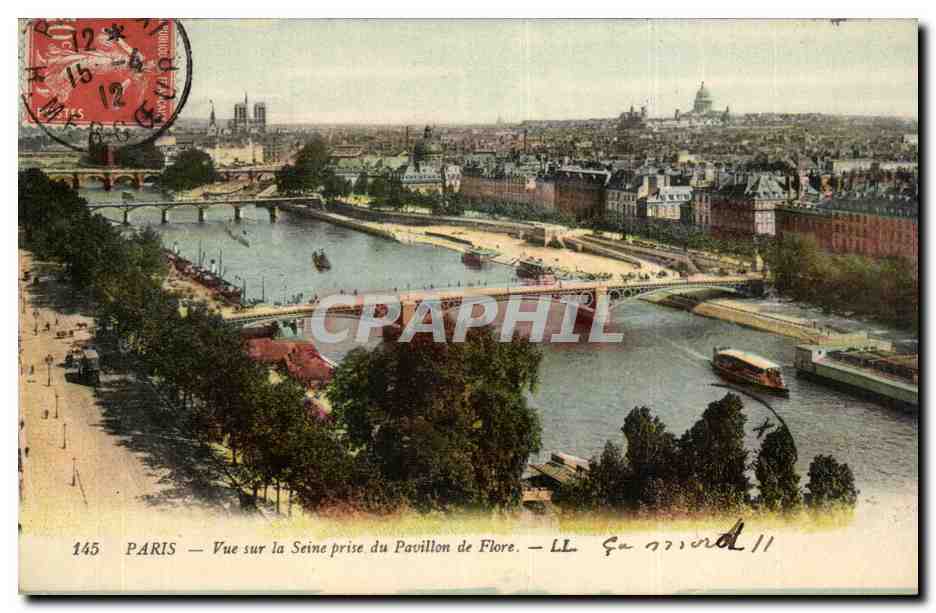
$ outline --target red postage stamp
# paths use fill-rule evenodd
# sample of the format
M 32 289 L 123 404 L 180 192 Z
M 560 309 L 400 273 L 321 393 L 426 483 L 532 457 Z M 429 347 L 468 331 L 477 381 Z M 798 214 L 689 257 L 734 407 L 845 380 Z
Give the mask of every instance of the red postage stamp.
M 176 92 L 176 23 L 169 19 L 100 19 L 34 19 L 29 22 L 26 52 L 26 108 L 28 121 L 47 125 L 90 125 L 95 123 L 132 128 L 157 129 L 173 116 L 178 100 Z

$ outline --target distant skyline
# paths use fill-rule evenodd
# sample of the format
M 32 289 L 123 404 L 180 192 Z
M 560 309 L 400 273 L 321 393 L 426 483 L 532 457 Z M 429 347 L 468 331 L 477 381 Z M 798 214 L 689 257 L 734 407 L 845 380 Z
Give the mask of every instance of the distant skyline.
M 836 25 L 828 21 L 668 20 L 402 20 L 394 21 L 185 19 L 184 23 L 193 47 L 192 93 L 181 117 L 207 120 L 211 99 L 222 124 L 233 116 L 233 105 L 247 93 L 252 101 L 266 101 L 269 123 L 349 123 L 372 124 L 429 123 L 493 123 L 500 117 L 511 123 L 526 120 L 614 117 L 632 106 L 647 105 L 651 117 L 670 117 L 676 109 L 689 111 L 700 82 L 705 80 L 718 111 L 730 105 L 732 113 L 775 112 L 918 117 L 918 24 L 911 20 L 847 21 Z

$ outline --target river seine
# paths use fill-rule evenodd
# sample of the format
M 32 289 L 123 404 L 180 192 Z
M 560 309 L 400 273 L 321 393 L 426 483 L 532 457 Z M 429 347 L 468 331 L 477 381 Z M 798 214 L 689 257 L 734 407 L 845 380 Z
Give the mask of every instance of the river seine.
M 795 340 L 635 300 L 613 310 L 614 329 L 624 334 L 620 344 L 545 345 L 539 385 L 531 400 L 540 411 L 543 427 L 543 453 L 563 451 L 586 457 L 599 453 L 607 439 L 622 442 L 620 428 L 628 411 L 635 406 L 649 406 L 677 436 L 692 425 L 709 403 L 725 395 L 709 364 L 712 347 L 726 345 L 758 353 L 782 365 L 791 397 L 769 401 L 791 428 L 799 451 L 799 469 L 805 485 L 809 461 L 817 454 L 830 454 L 852 466 L 862 499 L 873 504 L 876 496 L 891 494 L 917 495 L 918 468 L 918 418 L 796 377 L 793 365 Z M 209 210 L 205 224 L 198 224 L 195 209 L 185 207 L 171 212 L 170 224 L 161 225 L 158 209 L 141 209 L 130 214 L 134 226 L 149 224 L 159 231 L 167 248 L 176 244 L 183 255 L 194 260 L 200 247 L 209 259 L 222 260 L 226 278 L 247 288 L 248 299 L 264 297 L 267 302 L 285 302 L 300 294 L 303 300 L 340 289 L 366 291 L 448 285 L 517 283 L 512 269 L 501 265 L 477 271 L 464 266 L 456 252 L 424 245 L 405 245 L 282 212 L 277 223 L 271 225 L 266 210 L 245 206 L 243 227 L 250 239 L 249 249 L 228 237 L 224 225 L 234 217 L 232 209 L 217 206 Z M 751 428 L 762 423 L 770 413 L 755 401 L 746 398 L 748 446 L 754 453 L 759 444 Z M 80 190 L 92 202 L 120 202 L 120 191 Z M 311 254 L 323 248 L 333 264 L 331 271 L 317 273 L 311 263 Z M 139 200 L 157 200 L 160 194 L 145 190 L 131 193 Z M 119 221 L 120 212 L 107 212 L 107 216 Z

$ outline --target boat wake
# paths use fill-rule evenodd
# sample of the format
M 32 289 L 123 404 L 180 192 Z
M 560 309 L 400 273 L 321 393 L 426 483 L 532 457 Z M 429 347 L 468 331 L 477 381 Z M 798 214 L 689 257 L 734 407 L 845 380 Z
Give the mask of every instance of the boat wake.
M 705 362 L 710 362 L 710 357 L 703 354 L 690 348 L 690 347 L 676 343 L 668 339 L 663 338 L 666 342 L 690 356 Z

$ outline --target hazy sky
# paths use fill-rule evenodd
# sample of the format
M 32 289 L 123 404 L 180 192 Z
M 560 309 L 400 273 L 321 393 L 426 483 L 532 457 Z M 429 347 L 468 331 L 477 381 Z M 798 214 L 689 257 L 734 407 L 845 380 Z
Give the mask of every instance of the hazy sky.
M 246 89 L 251 99 L 267 101 L 269 122 L 358 122 L 362 123 L 493 122 L 499 115 L 508 121 L 616 116 L 631 105 L 647 104 L 652 116 L 671 116 L 675 109 L 689 110 L 700 81 L 704 79 L 719 110 L 730 104 L 732 112 L 811 112 L 918 116 L 918 27 L 915 21 L 848 21 L 837 26 L 825 21 L 522 21 L 518 20 L 436 21 L 189 20 L 183 21 L 192 42 L 194 64 L 192 90 L 184 117 L 208 117 L 208 99 L 214 99 L 218 120 L 227 121 Z

